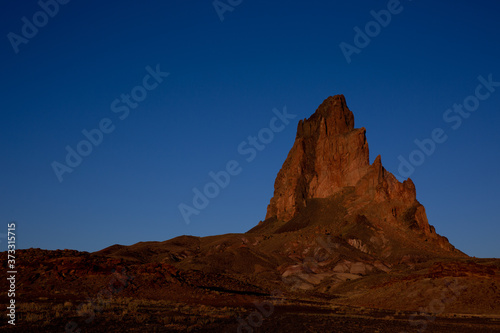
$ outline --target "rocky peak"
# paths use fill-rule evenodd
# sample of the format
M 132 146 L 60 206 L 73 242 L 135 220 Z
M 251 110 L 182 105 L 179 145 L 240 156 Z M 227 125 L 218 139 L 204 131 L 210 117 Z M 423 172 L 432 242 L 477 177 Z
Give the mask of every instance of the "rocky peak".
M 275 192 L 267 211 L 266 219 L 274 216 L 280 220 L 288 220 L 294 216 L 300 208 L 305 205 L 305 200 L 309 198 L 326 198 L 346 186 L 354 186 L 366 172 L 369 165 L 369 153 L 364 128 L 354 129 L 354 114 L 349 110 L 343 95 L 337 95 L 326 99 L 309 119 L 299 121 L 295 142 L 277 177 L 275 184 Z
M 337 96 L 327 98 L 318 108 L 314 114 L 308 119 L 299 121 L 297 132 L 297 137 L 316 137 L 323 132 L 327 135 L 333 135 L 346 133 L 352 131 L 354 128 L 354 115 L 348 108 L 346 104 L 345 97 L 342 95 L 335 95 Z
M 436 235 L 433 227 L 428 224 L 424 207 L 417 201 L 415 187 L 410 178 L 402 183 L 383 167 L 381 156 L 377 156 L 372 165 L 369 161 L 369 150 L 364 128 L 354 128 L 354 116 L 347 106 L 344 95 L 337 95 L 326 99 L 309 119 L 299 120 L 295 142 L 276 178 L 274 194 L 267 209 L 266 221 L 277 221 L 278 225 L 291 220 L 305 208 L 309 199 L 319 199 L 343 196 L 343 205 L 348 214 L 340 218 L 354 221 L 356 216 L 364 216 L 374 223 L 398 226 L 413 230 L 424 236 L 436 239 L 443 248 L 451 247 L 445 238 Z M 348 198 L 344 193 L 349 193 Z

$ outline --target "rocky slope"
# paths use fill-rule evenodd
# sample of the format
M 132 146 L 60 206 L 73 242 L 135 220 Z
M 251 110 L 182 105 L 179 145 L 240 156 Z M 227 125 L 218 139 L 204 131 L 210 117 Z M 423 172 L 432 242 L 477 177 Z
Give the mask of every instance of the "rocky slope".
M 66 300 L 81 300 L 105 293 L 115 297 L 129 297 L 133 299 L 168 300 L 194 306 L 254 306 L 255 300 L 287 302 L 292 307 L 298 304 L 319 304 L 413 311 L 439 306 L 440 314 L 448 312 L 500 315 L 500 260 L 471 258 L 456 249 L 428 223 L 424 207 L 417 201 L 415 186 L 410 178 L 402 183 L 383 167 L 380 155 L 370 164 L 369 151 L 364 128 L 355 129 L 353 113 L 348 108 L 343 95 L 327 98 L 310 118 L 299 122 L 295 142 L 276 178 L 274 195 L 267 209 L 266 219 L 246 233 L 204 237 L 182 236 L 162 242 L 142 242 L 130 246 L 114 245 L 94 253 L 71 251 L 49 251 L 34 249 L 18 251 L 18 292 L 25 299 L 49 299 L 55 302 Z M 7 260 L 3 260 L 4 273 L 0 273 L 0 279 L 6 279 Z

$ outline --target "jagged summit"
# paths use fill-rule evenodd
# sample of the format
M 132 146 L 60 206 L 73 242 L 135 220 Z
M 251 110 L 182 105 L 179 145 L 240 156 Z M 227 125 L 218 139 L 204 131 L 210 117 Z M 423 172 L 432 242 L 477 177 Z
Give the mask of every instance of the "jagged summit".
M 347 106 L 345 98 L 343 95 L 337 95 L 335 96 L 331 96 L 324 100 L 313 115 L 309 119 L 299 122 L 297 133 L 297 136 L 305 134 L 300 131 L 304 122 L 312 123 L 316 120 L 321 118 L 325 119 L 326 130 L 332 134 L 334 133 L 339 134 L 348 132 L 354 129 L 354 116 Z

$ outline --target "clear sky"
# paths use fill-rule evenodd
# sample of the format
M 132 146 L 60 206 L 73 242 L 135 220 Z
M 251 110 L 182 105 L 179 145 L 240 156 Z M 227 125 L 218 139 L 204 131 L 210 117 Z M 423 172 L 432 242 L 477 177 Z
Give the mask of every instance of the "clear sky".
M 298 120 L 310 116 L 325 97 L 343 93 L 356 118 L 356 127 L 366 127 L 371 161 L 380 153 L 385 168 L 397 175 L 410 174 L 417 187 L 417 198 L 425 205 L 430 223 L 455 246 L 471 256 L 500 257 L 498 202 L 499 177 L 500 63 L 500 4 L 494 1 L 392 1 L 298 1 L 222 0 L 215 2 L 186 0 L 158 1 L 74 1 L 3 1 L 0 13 L 0 29 L 3 35 L 0 45 L 1 130 L 0 205 L 1 236 L 5 237 L 8 222 L 17 221 L 17 236 L 19 248 L 98 250 L 116 243 L 128 245 L 141 241 L 161 241 L 185 234 L 200 236 L 247 231 L 263 219 L 273 191 L 274 179 L 292 145 Z M 228 181 L 222 176 L 217 187 L 209 187 L 211 197 L 193 204 L 194 188 L 201 190 L 213 180 L 209 174 L 228 168 L 233 172 Z M 274 123 L 275 133 L 265 129 L 285 109 L 292 119 Z M 412 172 L 401 167 L 400 156 L 414 165 Z M 178 207 L 190 207 L 187 225 Z M 253 146 L 248 136 L 260 137 L 267 143 L 257 142 Z M 421 149 L 414 143 L 416 139 L 428 144 Z M 0 238 L 2 247 L 6 250 L 6 238 Z

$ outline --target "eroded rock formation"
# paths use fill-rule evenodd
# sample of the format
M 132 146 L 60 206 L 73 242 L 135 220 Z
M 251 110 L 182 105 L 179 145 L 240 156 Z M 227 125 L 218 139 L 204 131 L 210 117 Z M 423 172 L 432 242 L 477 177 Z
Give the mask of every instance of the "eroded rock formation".
M 337 95 L 326 99 L 309 119 L 301 120 L 298 125 L 295 142 L 276 178 L 274 195 L 267 209 L 266 219 L 275 219 L 279 221 L 289 221 L 306 207 L 308 199 L 332 197 L 342 191 L 353 190 L 344 203 L 350 215 L 361 214 L 373 222 L 380 221 L 402 225 L 437 240 L 442 248 L 452 248 L 444 237 L 437 236 L 433 227 L 429 225 L 424 207 L 417 201 L 415 187 L 411 179 L 401 182 L 383 167 L 381 157 L 377 156 L 373 163 L 369 164 L 369 150 L 364 128 L 354 128 L 354 114 L 349 110 L 343 95 Z

